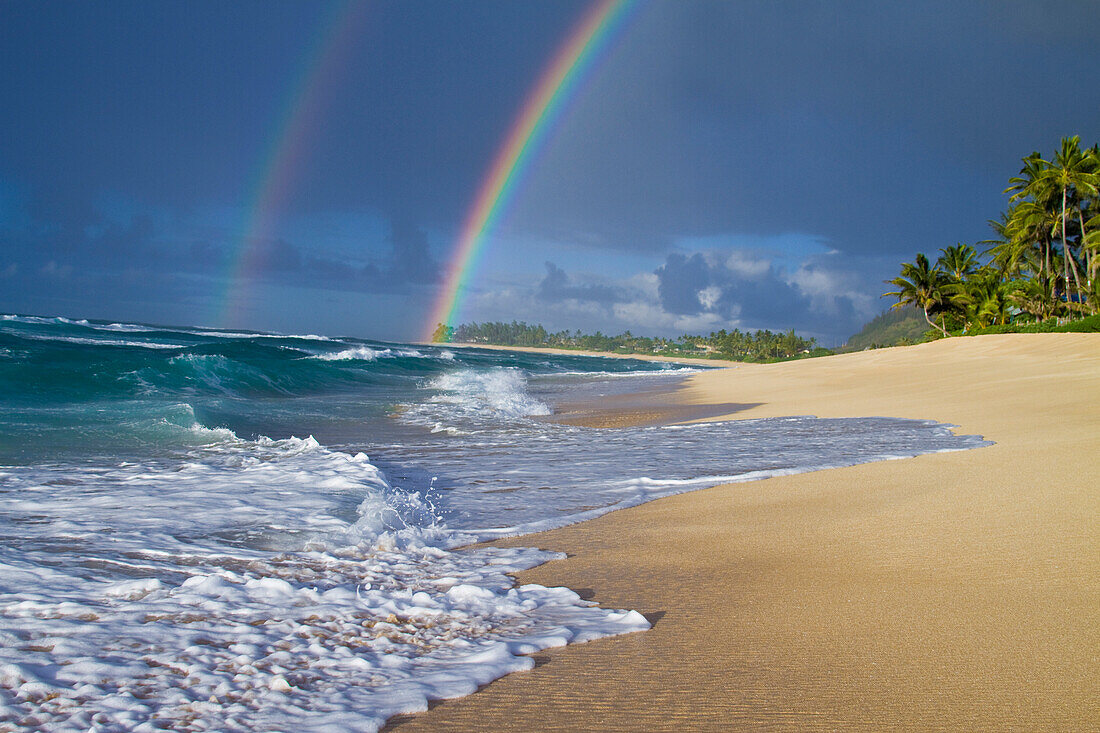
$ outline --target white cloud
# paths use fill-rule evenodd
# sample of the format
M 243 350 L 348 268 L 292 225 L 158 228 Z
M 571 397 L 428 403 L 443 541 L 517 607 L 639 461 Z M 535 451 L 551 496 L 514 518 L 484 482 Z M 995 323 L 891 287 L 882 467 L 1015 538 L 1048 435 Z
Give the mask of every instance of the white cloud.
M 622 325 L 622 330 L 629 329 L 639 334 L 654 334 L 661 332 L 679 335 L 686 333 L 706 333 L 723 328 L 737 327 L 737 322 L 713 313 L 704 313 L 690 316 L 676 315 L 667 313 L 654 301 L 638 300 L 630 302 L 614 304 L 614 315 Z
M 879 299 L 861 287 L 862 283 L 856 272 L 825 266 L 820 261 L 822 257 L 804 259 L 799 268 L 789 275 L 787 282 L 809 297 L 814 308 L 830 313 L 838 313 L 840 300 L 847 300 L 858 314 L 865 319 L 872 317 L 878 310 L 877 303 Z
M 658 286 L 659 288 L 659 278 L 654 272 L 642 272 L 629 277 L 624 282 L 624 287 L 637 291 L 642 296 L 650 300 L 654 300 L 659 297 Z
M 733 272 L 748 278 L 758 278 L 766 276 L 772 267 L 772 262 L 766 259 L 741 250 L 734 250 L 725 259 L 725 266 Z
M 722 294 L 722 290 L 716 286 L 712 286 L 702 290 L 697 293 L 697 298 L 705 310 L 712 310 L 717 303 Z

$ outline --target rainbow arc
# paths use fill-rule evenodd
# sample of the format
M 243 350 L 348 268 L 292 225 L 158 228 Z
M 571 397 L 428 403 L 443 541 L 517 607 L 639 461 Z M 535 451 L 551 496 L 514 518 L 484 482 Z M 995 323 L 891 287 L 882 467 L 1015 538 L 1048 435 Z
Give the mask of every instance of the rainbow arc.
M 217 301 L 213 322 L 224 327 L 246 324 L 236 322 L 247 307 L 252 282 L 264 264 L 264 254 L 274 234 L 280 212 L 284 211 L 308 155 L 309 144 L 320 124 L 326 105 L 337 84 L 340 69 L 346 67 L 346 58 L 355 47 L 356 39 L 365 22 L 367 3 L 354 0 L 334 5 L 330 16 L 322 22 L 287 96 L 283 110 L 252 190 L 254 194 L 248 207 L 241 237 L 237 241 L 228 261 L 226 285 L 221 299 Z
M 431 341 L 439 324 L 457 325 L 464 299 L 480 259 L 484 256 L 489 234 L 506 209 L 526 168 L 530 166 L 545 139 L 597 61 L 613 44 L 614 39 L 625 25 L 636 0 L 599 0 L 589 9 L 557 52 L 526 99 L 516 119 L 487 172 L 466 217 L 444 275 L 444 284 L 431 311 L 423 337 L 424 341 Z

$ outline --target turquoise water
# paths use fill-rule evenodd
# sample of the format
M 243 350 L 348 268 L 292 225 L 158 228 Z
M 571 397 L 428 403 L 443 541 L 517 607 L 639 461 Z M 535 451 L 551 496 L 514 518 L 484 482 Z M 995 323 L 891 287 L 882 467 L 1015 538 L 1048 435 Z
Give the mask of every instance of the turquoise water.
M 388 344 L 357 339 L 335 339 L 312 335 L 276 335 L 52 318 L 4 316 L 0 324 L 0 463 L 33 463 L 45 459 L 151 452 L 177 444 L 194 444 L 193 425 L 228 428 L 243 438 L 280 437 L 306 433 L 347 441 L 371 441 L 401 429 L 404 423 L 389 419 L 396 407 L 430 397 L 432 378 L 465 370 L 507 370 L 526 377 L 575 373 L 613 374 L 669 371 L 645 362 L 571 357 L 558 357 Z M 522 414 L 525 405 L 498 403 L 496 407 Z M 523 397 L 499 393 L 499 400 Z

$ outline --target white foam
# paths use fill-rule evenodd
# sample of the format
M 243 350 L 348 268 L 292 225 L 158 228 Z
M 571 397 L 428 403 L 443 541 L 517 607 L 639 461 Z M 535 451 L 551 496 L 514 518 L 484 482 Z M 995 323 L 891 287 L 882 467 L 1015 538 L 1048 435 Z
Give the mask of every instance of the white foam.
M 12 314 L 7 314 L 2 317 L 3 320 L 19 322 L 31 324 L 52 324 L 61 322 L 64 323 L 72 323 L 69 320 L 59 316 L 53 317 L 23 316 Z
M 138 405 L 137 411 L 127 414 L 126 409 L 130 406 L 123 402 L 123 412 L 114 417 L 118 425 L 145 442 L 156 442 L 170 445 L 189 446 L 212 446 L 218 444 L 235 444 L 243 442 L 230 430 L 225 428 L 208 428 L 197 421 L 193 407 L 187 403 L 179 403 L 172 405 L 163 405 L 153 412 L 146 406 Z
M 549 406 L 528 394 L 527 380 L 521 369 L 507 367 L 496 367 L 489 369 L 464 369 L 443 374 L 431 380 L 427 386 L 437 393 L 429 399 L 430 404 L 447 406 L 467 416 L 477 415 L 499 417 L 520 417 L 546 415 L 552 414 Z
M 158 331 L 171 329 L 160 329 L 136 324 L 116 323 L 107 324 L 95 324 L 90 326 L 101 330 L 140 333 Z
M 241 339 L 257 339 L 261 338 L 274 339 L 292 339 L 318 341 L 334 341 L 334 339 L 320 335 L 310 334 L 286 334 L 243 332 L 197 330 L 181 329 L 181 331 L 201 336 L 220 338 Z
M 86 345 L 131 347 L 153 349 L 180 349 L 186 344 L 170 343 L 157 343 L 146 341 L 133 341 L 103 338 L 98 338 L 52 335 L 48 336 L 35 334 L 20 334 L 20 337 L 41 341 L 50 341 Z
M 420 357 L 424 356 L 419 351 L 404 349 L 374 349 L 364 346 L 360 346 L 333 353 L 329 353 L 316 355 L 311 358 L 329 361 L 340 361 L 351 360 L 372 361 L 382 358 L 411 357 Z
M 631 378 L 659 376 L 663 377 L 671 375 L 689 375 L 706 371 L 710 368 L 686 367 L 662 367 L 658 369 L 614 372 L 608 371 L 585 372 L 577 371 L 554 372 L 545 376 L 552 377 L 579 377 L 587 379 L 594 379 Z
M 452 436 L 465 435 L 472 434 L 472 431 L 464 431 L 456 427 L 444 425 L 438 422 L 431 427 L 431 433 L 445 433 Z
M 13 321 L 30 324 L 43 325 L 58 324 L 77 325 L 99 330 L 134 332 L 148 332 L 158 330 L 171 330 L 169 329 L 157 329 L 142 325 L 117 323 L 107 324 L 94 324 L 86 319 L 79 319 L 75 320 L 60 316 L 50 317 L 7 315 L 1 315 L 0 320 Z
M 28 468 L 13 473 L 3 484 L 8 490 L 0 496 L 0 507 L 16 516 L 24 513 L 50 517 L 52 523 L 64 522 L 68 538 L 92 543 L 106 532 L 115 551 L 175 550 L 202 537 L 239 535 L 240 541 L 259 547 L 284 547 L 281 527 L 290 528 L 297 537 L 345 537 L 355 519 L 355 508 L 375 495 L 406 502 L 407 496 L 390 491 L 381 474 L 363 454 L 353 455 L 323 449 L 313 438 L 300 439 L 243 441 L 225 429 L 208 429 L 195 424 L 191 429 L 204 444 L 185 452 L 182 461 L 127 462 L 112 467 L 103 465 Z M 431 509 L 394 504 L 377 531 L 399 531 Z M 20 527 L 20 538 L 30 541 L 52 537 L 55 525 Z M 61 480 L 65 490 L 55 488 Z M 366 536 L 366 526 L 358 534 Z
M 533 661 L 521 655 L 552 646 L 649 628 L 639 613 L 601 610 L 565 588 L 514 587 L 508 575 L 556 556 L 534 549 L 447 550 L 472 538 L 440 527 L 419 497 L 393 489 L 366 456 L 334 452 L 309 439 L 228 441 L 205 447 L 184 464 L 126 463 L 115 466 L 13 468 L 0 476 L 0 516 L 40 518 L 18 528 L 17 541 L 0 544 L 0 715 L 40 730 L 153 730 L 152 726 L 212 730 L 375 730 L 393 714 L 427 709 L 427 700 L 463 695 L 508 672 L 531 668 Z M 352 513 L 339 511 L 351 498 L 359 502 Z
M 530 585 L 514 588 L 506 575 L 547 559 L 544 552 L 525 550 L 485 550 L 465 554 L 407 551 L 399 554 L 348 547 L 334 552 L 313 552 L 264 560 L 222 557 L 173 587 L 145 580 L 105 585 L 85 599 L 58 602 L 31 594 L 12 595 L 0 627 L 9 637 L 0 653 L 0 685 L 8 691 L 8 707 L 20 719 L 32 719 L 39 730 L 130 729 L 157 721 L 160 726 L 224 730 L 324 730 L 336 724 L 344 730 L 375 730 L 392 714 L 425 710 L 428 700 L 466 695 L 501 675 L 533 667 L 531 658 L 518 656 L 550 647 L 648 628 L 650 624 L 637 612 L 602 611 L 567 589 Z

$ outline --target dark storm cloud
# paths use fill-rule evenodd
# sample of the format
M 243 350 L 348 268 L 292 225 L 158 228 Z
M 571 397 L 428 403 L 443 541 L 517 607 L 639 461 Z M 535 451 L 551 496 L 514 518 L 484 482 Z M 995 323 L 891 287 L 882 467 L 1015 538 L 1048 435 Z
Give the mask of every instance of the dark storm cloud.
M 439 266 L 430 253 L 426 232 L 407 221 L 399 220 L 393 223 L 391 237 L 392 251 L 385 278 L 402 283 L 412 283 L 429 284 L 437 282 L 439 278 Z
M 934 0 L 918 3 L 695 0 L 641 3 L 629 26 L 562 103 L 488 239 L 538 243 L 529 256 L 483 267 L 516 291 L 516 319 L 536 320 L 547 303 L 566 304 L 580 329 L 629 311 L 637 321 L 623 324 L 644 333 L 657 304 L 672 323 L 736 317 L 754 327 L 842 328 L 868 309 L 901 260 L 955 243 L 981 241 L 1006 202 L 1002 190 L 1029 151 L 1053 151 L 1062 135 L 1080 134 L 1087 145 L 1100 140 L 1099 3 L 1037 0 Z M 533 85 L 591 2 L 516 3 L 509 0 L 377 0 L 344 17 L 342 3 L 113 0 L 106 3 L 8 1 L 0 27 L 0 309 L 69 296 L 100 303 L 127 289 L 150 302 L 221 293 L 240 243 L 235 234 L 262 191 L 275 191 L 270 236 L 254 242 L 251 275 L 264 283 L 351 293 L 414 321 L 440 277 L 441 248 L 454 237 Z M 704 252 L 691 238 L 775 237 L 792 231 L 829 242 L 833 258 L 731 260 L 735 247 Z M 378 218 L 381 225 L 324 239 L 306 224 L 326 216 Z M 312 312 L 314 295 L 286 303 L 256 288 L 254 307 Z M 358 315 L 338 319 L 326 308 L 316 310 L 317 330 L 360 330 Z M 349 44 L 326 57 L 326 30 L 350 17 Z M 656 292 L 635 300 L 630 279 L 650 278 L 660 263 Z M 600 272 L 584 276 L 596 250 Z M 530 268 L 550 259 L 545 275 Z M 116 314 L 140 319 L 137 307 Z M 114 210 L 104 200 L 129 202 Z
M 84 219 L 70 215 L 65 222 L 37 221 L 30 212 L 38 209 L 28 201 L 24 211 L 7 209 L 8 221 L 0 223 L 0 270 L 5 276 L 4 294 L 7 308 L 29 310 L 23 303 L 41 303 L 45 297 L 81 302 L 103 313 L 103 307 L 121 301 L 169 299 L 177 302 L 207 292 L 221 292 L 227 287 L 225 277 L 243 266 L 247 279 L 271 284 L 363 293 L 405 293 L 438 282 L 440 266 L 432 257 L 424 231 L 406 222 L 395 222 L 385 242 L 364 242 L 363 251 L 369 260 L 357 263 L 305 248 L 277 236 L 242 242 L 227 233 L 199 235 L 169 229 L 143 212 L 126 217 L 108 216 L 94 209 Z
M 539 283 L 536 292 L 538 299 L 550 302 L 559 302 L 567 300 L 587 301 L 605 305 L 609 305 L 623 298 L 622 290 L 606 285 L 589 283 L 581 284 L 574 284 L 566 272 L 548 260 L 545 264 L 546 274 Z
M 439 277 L 439 265 L 430 254 L 425 233 L 416 227 L 406 224 L 396 224 L 389 239 L 389 253 L 363 264 L 358 264 L 317 254 L 300 248 L 281 239 L 268 239 L 250 244 L 252 266 L 247 276 L 289 284 L 368 292 L 391 293 L 408 292 L 411 287 L 435 284 Z M 216 255 L 211 261 L 218 262 Z
M 0 32 L 0 106 L 13 114 L 0 115 L 0 173 L 14 171 L 58 210 L 87 206 L 88 193 L 106 189 L 133 193 L 158 203 L 180 207 L 203 202 L 230 201 L 246 207 L 272 172 L 283 176 L 294 212 L 373 207 L 438 225 L 461 216 L 529 88 L 587 4 L 586 0 L 563 0 L 547 4 L 491 1 L 460 4 L 430 0 L 266 3 L 246 0 L 229 6 L 213 0 L 154 4 L 133 0 L 81 4 L 17 1 L 5 3 Z M 332 46 L 337 30 L 348 33 L 345 46 Z M 270 167 L 287 150 L 288 168 Z
M 681 315 L 693 315 L 703 312 L 704 306 L 699 297 L 699 293 L 711 286 L 713 279 L 710 264 L 706 262 L 702 254 L 697 253 L 689 257 L 679 254 L 669 255 L 665 264 L 656 271 L 659 283 L 658 293 L 662 307 L 666 312 Z
M 399 220 L 392 224 L 389 240 L 390 250 L 388 255 L 376 259 L 362 266 L 318 256 L 308 256 L 304 262 L 304 276 L 313 278 L 313 284 L 322 286 L 329 282 L 352 289 L 373 292 L 408 292 L 412 287 L 437 284 L 440 276 L 440 265 L 431 255 L 426 234 L 423 230 L 405 221 Z
M 756 263 L 750 272 L 738 272 L 712 254 L 695 253 L 689 257 L 679 254 L 669 255 L 664 265 L 656 270 L 660 302 L 666 312 L 681 315 L 695 315 L 710 311 L 732 320 L 737 318 L 752 323 L 760 323 L 763 316 L 781 323 L 790 322 L 794 317 L 808 314 L 810 304 L 808 298 L 784 279 L 774 265 L 766 262 Z
M 657 3 L 647 6 L 606 67 L 599 70 L 547 152 L 514 219 L 548 233 L 588 232 L 589 241 L 607 247 L 661 249 L 680 235 L 804 231 L 822 235 L 847 254 L 895 253 L 906 257 L 918 248 L 986 238 L 987 224 L 1005 205 L 1001 192 L 1023 156 L 1037 147 L 1050 151 L 1064 134 L 1080 133 L 1088 140 L 1100 139 L 1100 86 L 1066 70 L 1100 62 L 1092 29 L 1100 27 L 1100 4 L 1025 2 L 830 3 L 770 2 Z

